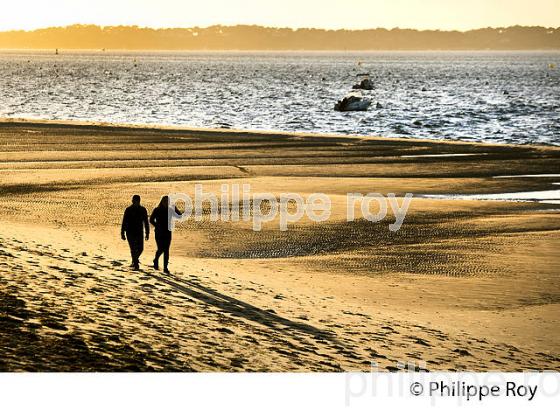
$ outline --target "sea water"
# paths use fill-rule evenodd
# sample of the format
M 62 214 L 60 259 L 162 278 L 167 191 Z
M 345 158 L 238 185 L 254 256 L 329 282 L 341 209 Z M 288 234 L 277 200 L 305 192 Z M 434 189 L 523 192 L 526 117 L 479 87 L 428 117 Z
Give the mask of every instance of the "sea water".
M 175 125 L 201 127 L 390 136 L 521 144 L 534 143 L 560 145 L 560 68 L 560 52 L 292 52 L 135 52 L 99 51 L 81 52 L 60 50 L 58 55 L 51 51 L 0 51 L 0 117 L 43 119 L 100 121 L 118 123 Z M 374 103 L 367 112 L 335 112 L 333 107 L 365 74 L 373 81 L 374 89 L 362 93 Z

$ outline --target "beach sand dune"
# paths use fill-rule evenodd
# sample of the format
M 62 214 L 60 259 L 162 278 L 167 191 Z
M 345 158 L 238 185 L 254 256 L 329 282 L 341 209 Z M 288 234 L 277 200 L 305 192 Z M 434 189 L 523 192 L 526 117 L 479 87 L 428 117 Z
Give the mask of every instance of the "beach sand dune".
M 492 145 L 392 139 L 160 129 L 48 123 L 3 122 L 0 131 L 0 370 L 151 371 L 338 371 L 369 370 L 373 364 L 381 370 L 395 371 L 407 366 L 432 370 L 510 371 L 560 369 L 560 287 L 559 283 L 560 205 L 546 203 L 432 199 L 421 195 L 494 193 L 553 190 L 559 178 L 498 178 L 494 176 L 560 173 L 560 149 L 551 147 Z M 204 191 L 218 193 L 222 184 L 250 184 L 252 192 L 328 194 L 332 201 L 332 215 L 327 222 L 316 223 L 304 218 L 281 233 L 276 220 L 264 225 L 262 232 L 253 231 L 250 222 L 187 221 L 178 226 L 172 247 L 171 274 L 167 276 L 148 267 L 154 252 L 153 239 L 146 245 L 141 272 L 130 272 L 127 245 L 119 239 L 120 218 L 132 195 L 138 192 L 150 212 L 162 195 L 173 192 L 192 194 L 196 183 L 203 183 Z M 346 193 L 415 194 L 401 231 L 389 232 L 388 221 L 346 220 Z

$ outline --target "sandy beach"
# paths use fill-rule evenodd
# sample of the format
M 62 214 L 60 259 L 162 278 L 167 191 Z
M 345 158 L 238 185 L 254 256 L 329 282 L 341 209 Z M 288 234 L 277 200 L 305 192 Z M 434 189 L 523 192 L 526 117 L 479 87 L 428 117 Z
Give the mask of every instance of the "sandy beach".
M 560 172 L 560 148 L 534 145 L 513 146 L 420 140 L 132 127 L 48 122 L 4 121 L 0 123 L 0 371 L 368 371 L 374 362 L 381 371 L 396 371 L 405 363 L 432 371 L 483 371 L 560 370 L 560 204 L 551 203 L 429 198 L 433 195 L 496 194 L 556 190 Z M 205 191 L 218 192 L 221 184 L 250 184 L 252 192 L 326 194 L 332 199 L 332 215 L 326 223 L 316 223 L 303 219 L 282 233 L 275 223 L 265 224 L 260 232 L 253 231 L 249 222 L 189 221 L 180 224 L 173 238 L 169 276 L 150 268 L 155 248 L 153 237 L 146 244 L 140 272 L 131 272 L 128 247 L 119 236 L 121 217 L 133 194 L 140 194 L 149 213 L 163 195 L 174 192 L 192 193 L 196 183 L 203 183 Z M 414 195 L 402 229 L 391 233 L 387 222 L 347 221 L 345 205 L 347 192 Z M 497 176 L 546 175 L 542 177 L 496 178 Z

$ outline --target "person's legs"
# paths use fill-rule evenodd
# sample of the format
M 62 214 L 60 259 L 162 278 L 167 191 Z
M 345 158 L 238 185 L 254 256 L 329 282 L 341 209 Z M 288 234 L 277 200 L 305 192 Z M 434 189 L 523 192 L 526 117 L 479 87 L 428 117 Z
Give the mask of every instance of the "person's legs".
M 140 235 L 138 238 L 137 256 L 137 260 L 139 263 L 139 258 L 143 252 L 144 248 L 144 240 L 143 235 Z
M 171 239 L 171 235 L 169 232 L 165 232 L 160 238 L 160 245 L 158 245 L 159 248 L 163 254 L 164 258 L 164 273 L 169 273 L 168 268 L 169 258 L 169 254 Z
M 136 253 L 135 248 L 136 248 L 135 244 L 134 237 L 128 234 L 127 233 L 126 237 L 129 245 L 131 257 L 131 267 L 134 267 L 135 265 L 135 255 Z
M 160 235 L 156 234 L 155 236 L 157 248 L 155 255 L 154 261 L 154 268 L 159 271 L 159 259 L 161 255 L 164 251 L 163 250 L 163 244 L 162 239 Z
M 139 258 L 143 251 L 143 237 L 140 235 L 135 235 L 127 234 L 127 237 L 131 252 L 132 262 L 134 269 L 139 269 Z
M 153 265 L 154 269 L 159 270 L 159 259 L 161 255 L 160 249 L 156 250 L 155 256 L 153 261 Z
M 171 241 L 170 238 L 166 241 L 163 252 L 164 258 L 164 269 L 167 270 L 169 261 L 169 257 L 170 245 Z

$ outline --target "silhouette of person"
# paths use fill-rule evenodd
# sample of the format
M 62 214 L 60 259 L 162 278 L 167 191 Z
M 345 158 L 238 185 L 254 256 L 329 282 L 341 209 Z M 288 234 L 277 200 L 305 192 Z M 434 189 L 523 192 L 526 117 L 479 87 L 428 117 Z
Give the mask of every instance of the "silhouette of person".
M 139 270 L 139 258 L 143 251 L 144 247 L 144 228 L 145 230 L 145 239 L 148 240 L 150 229 L 148 221 L 148 217 L 146 209 L 142 206 L 140 204 L 141 199 L 139 195 L 134 195 L 132 198 L 132 205 L 126 208 L 122 221 L 121 232 L 121 236 L 122 240 L 127 240 L 129 245 L 132 259 L 131 267 L 135 270 Z
M 153 263 L 154 269 L 159 270 L 159 258 L 163 253 L 164 273 L 169 273 L 168 267 L 170 246 L 172 238 L 172 233 L 169 229 L 168 222 L 170 206 L 169 203 L 169 198 L 167 195 L 162 197 L 160 203 L 153 211 L 149 219 L 151 224 L 154 225 L 155 237 L 157 248 Z M 175 207 L 175 211 L 179 216 L 182 213 Z

